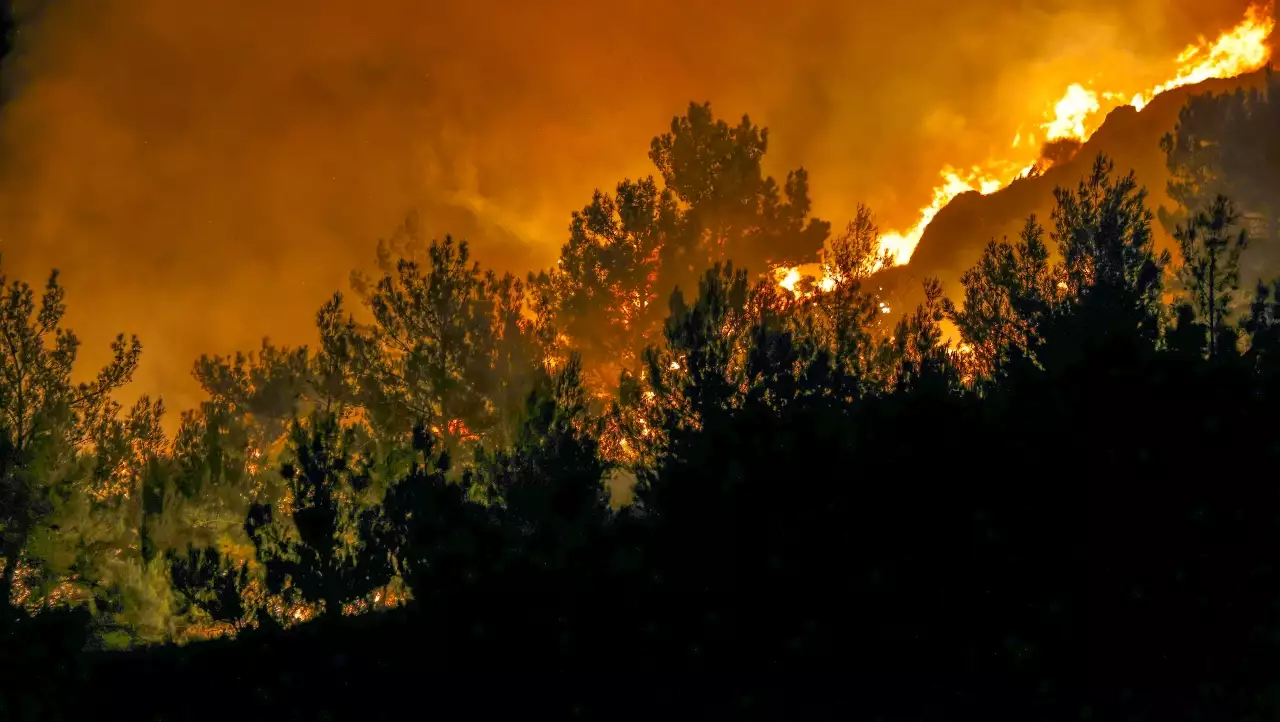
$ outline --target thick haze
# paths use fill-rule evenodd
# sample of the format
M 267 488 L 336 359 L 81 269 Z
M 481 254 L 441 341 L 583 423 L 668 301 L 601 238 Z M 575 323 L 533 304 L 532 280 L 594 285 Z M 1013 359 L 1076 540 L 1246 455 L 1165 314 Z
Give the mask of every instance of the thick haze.
M 521 272 L 551 263 L 565 237 L 570 212 L 588 202 L 592 189 L 648 172 L 647 143 L 693 100 L 710 100 L 721 117 L 746 114 L 771 128 L 770 166 L 775 173 L 802 164 L 810 169 L 818 214 L 842 225 L 859 201 L 871 203 L 888 229 L 910 226 L 944 164 L 971 165 L 1005 149 L 1020 124 L 1034 122 L 1069 83 L 1097 77 L 1101 88 L 1131 93 L 1166 78 L 1175 55 L 1199 34 L 1214 35 L 1240 20 L 1247 0 L 925 1 L 896 3 L 649 0 L 529 2 L 153 0 L 17 2 L 20 12 L 39 11 L 20 28 L 17 55 L 8 64 L 13 96 L 0 115 L 0 247 L 7 272 L 37 283 L 56 265 L 69 288 L 70 322 L 86 341 L 85 360 L 98 362 L 112 334 L 138 332 L 146 348 L 135 390 L 164 394 L 173 408 L 198 402 L 188 370 L 197 354 L 255 348 L 264 334 L 287 343 L 308 342 L 314 310 L 357 267 L 370 265 L 374 245 L 416 207 L 432 234 L 468 237 L 483 264 Z

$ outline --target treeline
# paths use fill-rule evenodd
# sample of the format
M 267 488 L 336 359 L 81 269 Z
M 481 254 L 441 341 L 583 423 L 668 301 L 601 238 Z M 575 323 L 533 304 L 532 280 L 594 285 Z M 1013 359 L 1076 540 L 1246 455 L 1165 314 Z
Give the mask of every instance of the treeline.
M 412 219 L 378 249 L 379 274 L 353 275 L 354 309 L 338 294 L 317 313 L 318 345 L 199 359 L 194 372 L 209 397 L 168 440 L 161 431 L 162 403 L 145 398 L 126 410 L 111 400 L 138 363 L 139 342 L 120 337 L 113 360 L 88 383 L 72 383 L 78 340 L 62 326 L 63 292 L 54 275 L 42 293 L 13 281 L 0 304 L 0 490 L 7 683 L 0 715 L 210 715 L 223 704 L 300 715 L 401 704 L 390 690 L 434 683 L 432 704 L 532 706 L 615 718 L 673 703 L 692 716 L 843 714 L 888 719 L 965 715 L 1166 719 L 1275 714 L 1280 635 L 1276 488 L 1280 282 L 1239 288 L 1280 229 L 1276 193 L 1233 191 L 1275 183 L 1280 167 L 1232 165 L 1227 159 L 1274 152 L 1280 138 L 1270 91 L 1195 99 L 1165 143 L 1177 209 L 1161 213 L 1177 241 L 1177 258 L 1157 250 L 1145 190 L 1101 157 L 1075 188 L 1060 188 L 1047 226 L 1032 216 L 1017 239 L 990 242 L 953 303 L 932 280 L 919 307 L 892 322 L 872 279 L 881 262 L 875 221 L 865 208 L 840 234 L 812 216 L 802 169 L 780 184 L 760 171 L 768 134 L 746 120 L 731 126 L 695 104 L 650 146 L 661 179 L 625 181 L 575 214 L 557 267 L 523 280 L 482 271 L 463 242 L 426 242 Z M 791 293 L 741 270 L 807 261 L 822 247 L 832 287 Z M 697 673 L 699 682 L 668 699 L 638 680 Z M 482 694 L 461 698 L 439 671 L 461 675 Z M 1247 120 L 1272 132 L 1238 133 Z M 149 692 L 121 692 L 146 678 Z

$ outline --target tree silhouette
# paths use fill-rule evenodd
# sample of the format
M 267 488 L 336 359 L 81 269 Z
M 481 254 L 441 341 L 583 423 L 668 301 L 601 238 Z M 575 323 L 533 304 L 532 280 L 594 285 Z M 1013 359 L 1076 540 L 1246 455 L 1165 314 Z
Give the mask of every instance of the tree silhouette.
M 184 597 L 188 603 L 202 611 L 215 621 L 230 625 L 236 631 L 241 630 L 248 621 L 245 594 L 250 582 L 248 564 L 242 561 L 234 563 L 213 548 L 198 548 L 193 545 L 187 547 L 185 555 L 172 550 L 167 555 L 174 590 Z
M 502 541 L 486 508 L 471 499 L 470 478 L 465 476 L 459 484 L 446 479 L 452 463 L 448 453 L 427 428 L 420 426 L 413 431 L 413 448 L 420 458 L 413 463 L 407 474 L 387 490 L 384 513 L 377 530 L 381 545 L 390 553 L 418 606 L 436 609 L 454 602 L 459 590 L 468 589 L 485 575 L 485 569 L 503 564 Z
M 893 355 L 897 363 L 896 379 L 899 392 L 916 391 L 949 394 L 958 386 L 959 378 L 948 356 L 950 345 L 945 341 L 940 324 L 946 315 L 942 286 L 938 279 L 927 279 L 924 284 L 925 301 L 911 314 L 904 316 L 896 327 L 892 341 Z
M 361 403 L 378 433 L 409 435 L 414 425 L 424 421 L 454 454 L 490 435 L 509 439 L 509 425 L 544 354 L 538 329 L 521 315 L 526 301 L 525 285 L 509 275 L 501 278 L 471 263 L 468 245 L 450 238 L 429 244 L 425 266 L 413 256 L 422 245 L 415 219 L 407 221 L 401 245 L 408 255 L 391 264 L 392 244 L 380 243 L 379 257 L 385 274 L 374 286 L 361 281 L 375 322 L 356 338 L 358 385 L 364 397 Z
M 1229 199 L 1219 196 L 1209 209 L 1198 213 L 1184 225 L 1179 225 L 1175 233 L 1182 262 L 1177 271 L 1179 279 L 1190 296 L 1190 304 L 1207 329 L 1207 352 L 1210 357 L 1217 357 L 1221 352 L 1233 308 L 1234 294 L 1239 289 L 1240 257 L 1247 244 L 1247 236 L 1244 230 L 1237 230 L 1240 216 Z M 1234 340 L 1228 345 L 1234 351 Z
M 951 304 L 937 279 L 927 279 L 917 308 L 883 310 L 880 236 L 865 206 L 823 254 L 824 280 L 784 289 L 772 278 L 755 283 L 735 261 L 776 262 L 790 243 L 822 242 L 803 202 L 759 173 L 767 135 L 747 121 L 731 127 L 696 105 L 652 146 L 663 181 L 626 182 L 576 215 L 560 266 L 527 285 L 481 271 L 460 242 L 425 243 L 413 219 L 379 248 L 380 279 L 352 279 L 372 321 L 358 324 L 336 294 L 317 313 L 317 345 L 202 359 L 195 375 L 210 396 L 167 443 L 159 403 L 76 405 L 60 330 L 1 364 L 0 528 L 8 545 L 28 518 L 12 595 L 32 614 L 0 631 L 0 717 L 125 718 L 223 717 L 251 708 L 260 716 L 366 716 L 371 699 L 431 699 L 434 711 L 455 698 L 474 716 L 652 718 L 673 708 L 707 718 L 1273 719 L 1280 670 L 1280 572 L 1274 562 L 1280 501 L 1268 474 L 1280 456 L 1280 281 L 1258 283 L 1251 298 L 1238 298 L 1237 264 L 1250 218 L 1221 197 L 1179 227 L 1181 296 L 1164 288 L 1169 255 L 1156 252 L 1144 189 L 1100 156 L 1077 186 L 1056 189 L 1051 229 L 1030 216 L 1017 239 L 993 240 L 962 277 L 963 298 Z M 239 630 L 277 624 L 279 601 L 323 609 L 329 620 L 196 643 L 187 622 L 212 616 Z M 30 293 L 0 330 L 40 329 L 43 317 Z M 60 370 L 45 384 L 12 385 L 29 356 Z M 590 365 L 621 370 L 617 397 L 601 404 L 602 381 L 585 382 Z M 610 507 L 606 476 L 634 474 L 635 500 Z M 74 603 L 95 634 L 75 634 L 57 607 Z M 824 676 L 834 668 L 866 682 L 853 695 Z M 389 594 L 402 581 L 412 595 L 363 615 Z M 1205 168 L 1227 179 L 1211 142 Z M 120 695 L 145 678 L 152 694 Z M 618 678 L 645 694 L 618 697 Z M 192 678 L 220 694 L 190 695 Z M 31 398 L 53 413 L 27 412 Z
M 14 615 L 14 583 L 20 564 L 39 564 L 41 560 L 27 553 L 33 534 L 46 530 L 51 516 L 57 512 L 62 500 L 76 493 L 75 485 L 82 470 L 80 452 L 116 420 L 119 409 L 110 394 L 128 382 L 137 366 L 141 346 L 137 339 L 116 338 L 112 346 L 113 359 L 89 382 L 73 383 L 72 374 L 80 341 L 73 333 L 62 326 L 66 295 L 55 270 L 50 277 L 37 305 L 34 291 L 26 283 L 0 276 L 0 429 L 0 565 L 0 614 L 8 617 Z
M 831 279 L 831 287 L 805 300 L 795 314 L 802 323 L 812 320 L 813 331 L 826 339 L 825 344 L 844 373 L 860 378 L 867 389 L 884 388 L 891 373 L 886 361 L 887 342 L 893 326 L 885 319 L 890 310 L 870 287 L 874 272 L 892 266 L 891 253 L 881 250 L 880 233 L 870 209 L 860 204 L 855 216 L 843 232 L 832 237 L 823 262 L 825 277 Z
M 776 264 L 793 265 L 815 257 L 829 233 L 829 223 L 809 217 L 808 174 L 803 168 L 790 172 L 782 185 L 762 173 L 760 162 L 768 147 L 768 131 L 753 125 L 745 115 L 735 127 L 713 117 L 709 104 L 691 104 L 685 115 L 672 120 L 670 131 L 652 140 L 649 156 L 668 187 L 686 207 L 679 240 L 663 249 L 663 265 L 679 275 L 670 276 L 675 285 L 689 281 L 713 262 L 724 262 L 732 258 L 740 267 L 764 269 Z
M 1052 236 L 1064 260 L 1060 276 L 1065 302 L 1046 324 L 1041 336 L 1054 336 L 1051 363 L 1062 369 L 1072 364 L 1087 347 L 1111 347 L 1111 353 L 1145 352 L 1154 349 L 1160 333 L 1164 268 L 1171 262 L 1168 252 L 1155 252 L 1151 229 L 1153 216 L 1146 206 L 1146 191 L 1137 182 L 1132 172 L 1117 180 L 1113 178 L 1114 163 L 1101 154 L 1075 190 L 1055 188 L 1054 230 Z M 1043 352 L 1039 354 L 1040 363 L 1050 363 Z
M 599 526 L 608 515 L 608 490 L 602 485 L 606 470 L 598 451 L 599 422 L 589 414 L 586 390 L 583 384 L 580 358 L 573 356 L 552 376 L 545 376 L 530 395 L 517 439 L 510 451 L 500 450 L 478 459 L 477 470 L 483 482 L 495 489 L 511 525 L 527 536 L 549 536 L 548 544 L 555 550 L 566 550 L 584 544 L 592 529 Z
M 386 551 L 372 542 L 380 511 L 361 504 L 360 495 L 372 485 L 368 461 L 358 454 L 359 432 L 353 427 L 343 428 L 333 414 L 317 412 L 306 422 L 294 422 L 289 448 L 294 460 L 287 462 L 281 472 L 291 496 L 289 506 L 296 538 L 286 535 L 274 522 L 273 506 L 253 505 L 245 523 L 247 531 L 267 572 L 267 585 L 274 594 L 291 587 L 308 603 L 323 603 L 326 617 L 341 617 L 344 604 L 361 599 L 390 582 L 394 569 Z
M 567 335 L 593 367 L 602 366 L 606 378 L 616 379 L 621 367 L 633 367 L 638 354 L 648 342 L 658 319 L 654 316 L 662 271 L 660 254 L 675 234 L 679 213 L 672 190 L 659 188 L 651 177 L 637 181 L 623 180 L 612 197 L 597 190 L 591 204 L 573 214 L 569 240 L 563 247 L 555 269 L 530 280 L 532 284 L 548 297 L 548 312 L 560 325 L 560 331 Z
M 948 300 L 945 307 L 948 316 L 957 327 L 974 363 L 974 370 L 983 378 L 991 378 L 1015 353 L 1022 357 L 1034 357 L 1035 335 L 1040 323 L 1053 309 L 1061 293 L 1058 287 L 1058 275 L 1049 262 L 1049 250 L 1044 241 L 1044 228 L 1031 215 L 1015 243 L 993 241 L 988 244 L 978 263 L 963 274 L 961 282 L 964 287 L 963 305 L 959 307 Z
M 694 287 L 706 269 L 731 259 L 739 266 L 761 274 L 778 264 L 791 265 L 816 258 L 831 228 L 828 223 L 811 217 L 807 174 L 802 168 L 789 173 L 783 185 L 763 174 L 760 162 L 768 146 L 768 133 L 745 117 L 735 126 L 714 118 L 709 104 L 691 104 L 685 115 L 673 118 L 669 132 L 652 139 L 649 156 L 663 180 L 662 188 L 651 178 L 620 183 L 613 197 L 597 191 L 592 203 L 574 216 L 569 243 L 564 246 L 558 266 L 534 282 L 549 298 L 555 321 L 596 372 L 611 381 L 619 367 L 634 371 L 644 346 L 661 340 L 662 305 L 653 302 L 681 286 Z
M 1276 376 L 1280 369 L 1280 278 L 1269 284 L 1259 283 L 1256 287 L 1254 297 L 1250 305 L 1248 317 L 1241 320 L 1240 326 L 1247 340 L 1247 349 L 1244 355 L 1259 375 L 1259 382 L 1270 388 L 1280 376 Z

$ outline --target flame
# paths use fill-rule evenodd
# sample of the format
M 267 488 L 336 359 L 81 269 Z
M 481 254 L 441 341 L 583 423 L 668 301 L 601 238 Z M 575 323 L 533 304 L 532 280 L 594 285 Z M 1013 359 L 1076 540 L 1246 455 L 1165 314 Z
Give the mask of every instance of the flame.
M 1055 106 L 1055 118 L 1041 125 L 1046 132 L 1046 139 L 1051 141 L 1070 138 L 1086 140 L 1089 134 L 1085 128 L 1085 121 L 1100 109 L 1100 105 L 1097 92 L 1085 89 L 1081 84 L 1072 84 Z
M 1166 91 L 1216 78 L 1231 77 L 1259 69 L 1271 61 L 1268 40 L 1275 28 L 1273 6 L 1260 4 L 1248 7 L 1244 21 L 1228 31 L 1211 44 L 1204 40 L 1188 46 L 1178 57 L 1179 70 L 1175 78 L 1134 96 L 1129 103 L 1140 111 L 1157 95 Z
M 1187 47 L 1175 60 L 1176 69 L 1171 79 L 1133 95 L 1108 91 L 1099 93 L 1078 83 L 1071 84 L 1039 125 L 1044 134 L 1043 141 L 1070 139 L 1086 142 L 1101 124 L 1100 115 L 1128 103 L 1140 111 L 1156 96 L 1167 91 L 1211 79 L 1231 77 L 1260 69 L 1270 62 L 1269 39 L 1275 27 L 1272 1 L 1250 5 L 1242 22 L 1211 42 L 1203 38 Z M 947 166 L 941 173 L 943 182 L 933 190 L 932 202 L 920 211 L 920 219 L 909 230 L 884 234 L 881 239 L 881 251 L 889 251 L 896 266 L 907 263 L 929 224 L 945 206 L 962 193 L 973 191 L 987 196 L 1030 172 L 1037 160 L 1024 155 L 1020 160 L 993 161 L 964 173 Z M 797 295 L 796 285 L 802 277 L 801 267 L 775 269 L 779 286 Z M 1035 134 L 1019 129 L 1010 148 L 1038 154 L 1039 146 Z M 835 284 L 827 270 L 818 276 L 817 288 L 826 290 Z
M 796 293 L 795 284 L 799 282 L 802 277 L 800 267 L 780 269 L 783 271 L 782 278 L 777 285 L 793 293 Z
M 456 438 L 461 441 L 474 441 L 479 439 L 479 436 L 471 431 L 461 419 L 452 419 L 446 422 L 445 428 L 448 434 Z M 444 435 L 442 428 L 438 425 L 431 425 L 429 428 L 432 433 L 438 436 Z
M 890 252 L 896 265 L 906 264 L 928 225 L 941 210 L 956 197 L 967 192 L 978 192 L 984 195 L 993 193 L 1004 185 L 999 179 L 989 174 L 981 168 L 975 166 L 970 173 L 964 176 L 952 168 L 946 168 L 942 173 L 944 183 L 934 189 L 932 201 L 929 206 L 921 209 L 921 218 L 911 229 L 903 233 L 886 233 L 881 238 L 881 250 Z

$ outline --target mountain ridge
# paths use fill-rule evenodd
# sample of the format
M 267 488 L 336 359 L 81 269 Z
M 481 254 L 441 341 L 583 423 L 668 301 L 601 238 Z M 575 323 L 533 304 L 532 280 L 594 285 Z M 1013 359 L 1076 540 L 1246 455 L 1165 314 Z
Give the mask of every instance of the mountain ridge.
M 1085 177 L 1100 152 L 1114 161 L 1116 175 L 1133 171 L 1139 183 L 1148 190 L 1148 206 L 1153 211 L 1173 205 L 1166 193 L 1168 174 L 1159 140 L 1176 127 L 1181 111 L 1191 97 L 1208 93 L 1220 94 L 1265 87 L 1265 69 L 1232 78 L 1214 79 L 1172 90 L 1156 96 L 1141 112 L 1129 104 L 1112 110 L 1096 131 L 1071 159 L 1051 167 L 1038 176 L 1018 179 L 996 192 L 986 195 L 975 192 L 962 193 L 945 206 L 927 227 L 908 263 L 879 273 L 879 284 L 889 288 L 897 306 L 914 305 L 920 298 L 920 280 L 937 276 L 952 297 L 959 295 L 958 287 L 962 274 L 979 260 L 983 250 L 990 240 L 1016 237 L 1029 215 L 1035 214 L 1042 224 L 1049 225 L 1056 187 L 1073 188 Z M 1172 237 L 1157 221 L 1153 230 L 1158 248 L 1171 248 Z

